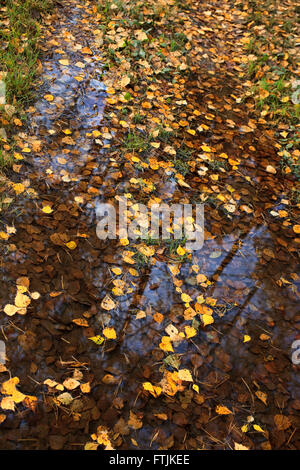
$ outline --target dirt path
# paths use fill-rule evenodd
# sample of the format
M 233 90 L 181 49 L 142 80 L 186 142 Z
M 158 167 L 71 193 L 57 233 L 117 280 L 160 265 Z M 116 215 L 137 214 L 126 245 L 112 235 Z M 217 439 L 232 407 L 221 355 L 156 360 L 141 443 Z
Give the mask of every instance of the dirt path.
M 300 404 L 299 369 L 291 361 L 291 346 L 299 329 L 296 245 L 291 227 L 282 225 L 272 213 L 285 210 L 293 180 L 265 172 L 268 165 L 277 166 L 278 158 L 274 143 L 261 126 L 249 118 L 249 109 L 237 100 L 241 87 L 232 54 L 241 32 L 239 23 L 228 22 L 228 43 L 223 42 L 222 25 L 230 11 L 228 4 L 212 4 L 190 16 L 190 28 L 200 49 L 191 50 L 192 70 L 188 80 L 177 84 L 177 100 L 187 100 L 189 112 L 194 113 L 195 128 L 205 121 L 212 130 L 198 137 L 197 155 L 205 153 L 200 144 L 233 158 L 228 170 L 220 164 L 206 168 L 206 158 L 196 159 L 195 171 L 187 174 L 185 187 L 164 169 L 145 168 L 142 175 L 120 151 L 123 128 L 116 124 L 116 115 L 126 104 L 106 102 L 110 94 L 103 82 L 104 65 L 99 36 L 93 32 L 100 26 L 92 7 L 70 0 L 60 7 L 44 27 L 42 70 L 42 85 L 30 110 L 27 130 L 19 133 L 19 152 L 25 159 L 20 161 L 22 168 L 14 180 L 26 188 L 17 199 L 14 212 L 8 212 L 4 223 L 17 228 L 2 264 L 1 305 L 13 304 L 18 284 L 41 295 L 22 312 L 11 317 L 1 312 L 2 339 L 6 344 L 7 368 L 12 377 L 19 377 L 19 391 L 38 398 L 37 406 L 16 402 L 14 410 L 3 410 L 6 417 L 0 427 L 0 449 L 82 449 L 99 425 L 108 429 L 114 447 L 121 449 L 231 449 L 236 442 L 251 448 L 299 448 L 299 414 Z M 133 257 L 133 264 L 124 257 L 125 250 L 139 251 L 134 245 L 124 246 L 117 241 L 102 241 L 97 238 L 95 208 L 100 201 L 109 201 L 123 193 L 132 194 L 135 201 L 145 202 L 154 196 L 166 202 L 202 202 L 201 194 L 206 194 L 205 219 L 206 239 L 203 248 L 182 263 L 172 251 L 157 250 L 154 261 Z M 205 295 L 207 311 L 213 310 L 214 323 L 204 327 L 199 314 L 196 320 L 181 299 L 182 291 L 194 298 Z M 198 330 L 196 336 L 175 341 L 169 357 L 159 346 L 169 323 L 182 332 L 187 325 Z M 88 338 L 102 334 L 104 327 L 115 328 L 116 338 L 97 345 Z M 150 195 L 128 181 L 136 177 L 152 182 L 156 190 Z M 196 32 L 210 27 L 202 18 L 220 18 L 219 29 L 207 30 L 206 36 Z M 142 388 L 145 381 L 160 386 L 162 393 L 156 398 Z M 195 383 L 178 380 L 176 369 L 190 371 Z M 103 309 L 102 301 L 108 294 L 115 304 L 114 310 Z M 162 82 L 162 94 L 168 95 L 167 82 Z M 220 206 L 226 192 L 227 210 Z M 10 379 L 6 371 L 1 374 L 1 381 Z M 113 268 L 121 268 L 122 275 L 114 274 Z M 174 274 L 174 266 L 180 266 L 180 274 Z

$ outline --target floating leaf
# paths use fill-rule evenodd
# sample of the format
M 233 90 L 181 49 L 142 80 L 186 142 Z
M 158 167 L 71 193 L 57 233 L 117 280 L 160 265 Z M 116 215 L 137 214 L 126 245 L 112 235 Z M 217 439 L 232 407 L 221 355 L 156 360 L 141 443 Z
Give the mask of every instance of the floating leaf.
M 116 333 L 114 329 L 115 328 L 104 328 L 103 330 L 103 334 L 106 338 L 111 339 L 116 339 L 117 337 Z
M 97 336 L 89 337 L 90 341 L 91 339 L 95 344 L 100 345 L 103 343 L 104 339 L 104 338 L 99 335 L 95 335 Z
M 185 381 L 193 382 L 193 379 L 191 373 L 188 369 L 180 369 L 178 372 L 178 376 L 180 380 Z
M 108 311 L 114 309 L 116 306 L 115 302 L 107 295 L 106 295 L 102 301 L 101 304 L 101 306 L 103 309 Z
M 232 414 L 232 413 L 227 407 L 222 405 L 218 405 L 216 408 L 216 413 L 220 415 L 225 415 Z
M 44 213 L 49 214 L 53 212 L 53 209 L 48 205 L 47 205 L 43 207 L 42 210 Z

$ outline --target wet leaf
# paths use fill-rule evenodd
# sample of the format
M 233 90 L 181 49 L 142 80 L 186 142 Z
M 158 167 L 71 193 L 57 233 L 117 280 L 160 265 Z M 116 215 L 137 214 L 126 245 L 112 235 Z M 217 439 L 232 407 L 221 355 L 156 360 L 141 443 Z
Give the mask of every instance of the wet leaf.
M 104 328 L 103 331 L 103 335 L 108 339 L 116 339 L 117 337 L 116 333 L 114 329 L 115 328 Z
M 80 382 L 72 378 L 68 378 L 63 382 L 63 386 L 68 390 L 73 390 L 79 386 L 80 384 Z
M 232 414 L 232 413 L 227 407 L 222 405 L 218 405 L 216 408 L 216 413 L 220 415 L 225 415 Z
M 288 429 L 291 425 L 292 424 L 289 418 L 287 416 L 280 414 L 274 416 L 274 421 L 276 426 L 278 430 L 284 430 Z
M 188 369 L 180 369 L 178 372 L 178 376 L 180 380 L 185 381 L 193 382 L 193 379 L 191 373 Z
M 114 309 L 116 306 L 115 302 L 107 295 L 106 295 L 102 301 L 101 304 L 101 306 L 103 309 L 108 311 Z
M 88 338 L 95 343 L 95 344 L 100 345 L 103 343 L 104 339 L 104 338 L 99 335 L 95 336 Z

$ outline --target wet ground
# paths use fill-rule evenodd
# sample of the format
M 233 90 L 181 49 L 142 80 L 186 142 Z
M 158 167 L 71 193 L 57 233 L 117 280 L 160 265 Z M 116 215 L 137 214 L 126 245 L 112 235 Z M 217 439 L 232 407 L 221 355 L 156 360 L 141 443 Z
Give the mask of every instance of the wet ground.
M 19 388 L 23 393 L 39 398 L 35 411 L 19 402 L 13 410 L 5 410 L 6 419 L 0 426 L 0 449 L 82 449 L 98 426 L 104 426 L 112 432 L 114 446 L 120 449 L 231 449 L 236 441 L 252 448 L 297 449 L 300 444 L 300 384 L 299 367 L 292 363 L 292 342 L 299 337 L 300 317 L 298 312 L 299 290 L 297 244 L 291 227 L 283 225 L 275 214 L 291 207 L 290 194 L 294 179 L 265 172 L 266 165 L 279 163 L 271 138 L 258 127 L 252 132 L 244 128 L 249 122 L 247 107 L 228 107 L 237 86 L 231 68 L 210 78 L 210 89 L 206 88 L 207 73 L 216 66 L 205 57 L 182 93 L 189 97 L 189 103 L 202 113 L 213 112 L 213 132 L 207 134 L 205 142 L 240 160 L 237 172 L 222 173 L 222 185 L 231 191 L 239 210 L 233 214 L 220 209 L 212 181 L 200 174 L 185 179 L 190 188 L 182 188 L 164 172 L 155 172 L 148 168 L 142 175 L 155 183 L 155 196 L 166 202 L 201 202 L 202 190 L 211 184 L 211 196 L 205 202 L 205 240 L 203 248 L 181 265 L 179 274 L 175 277 L 168 267 L 178 263 L 167 250 L 157 253 L 155 263 L 132 265 L 124 260 L 124 247 L 117 241 L 101 241 L 96 236 L 96 204 L 130 191 L 136 201 L 147 202 L 150 197 L 129 185 L 129 179 L 136 176 L 134 170 L 118 152 L 118 132 L 110 122 L 113 106 L 106 103 L 108 95 L 102 79 L 104 71 L 100 49 L 89 31 L 98 25 L 84 7 L 71 1 L 58 9 L 53 20 L 44 29 L 41 85 L 37 99 L 29 110 L 28 128 L 19 134 L 22 171 L 12 177 L 29 189 L 18 197 L 12 213 L 8 209 L 4 223 L 17 229 L 9 241 L 16 246 L 4 255 L 2 265 L 1 306 L 13 303 L 17 278 L 29 278 L 31 292 L 40 292 L 40 298 L 31 301 L 25 315 L 1 316 L 2 339 L 5 343 L 9 374 L 20 379 Z M 158 347 L 165 328 L 171 323 L 181 332 L 188 319 L 177 286 L 194 298 L 201 294 L 214 299 L 214 323 L 205 327 L 198 322 L 199 333 L 188 341 L 178 342 L 173 360 L 192 372 L 199 394 L 187 382 L 175 396 L 165 393 L 156 398 L 143 391 L 143 382 L 161 383 L 165 353 Z M 71 377 L 88 386 L 70 390 L 73 401 L 65 405 L 56 399 L 63 390 L 43 384 L 48 378 L 60 384 Z M 104 326 L 114 327 L 118 337 L 99 346 L 88 338 L 100 334 Z M 117 308 L 108 311 L 100 307 L 106 294 L 113 298 Z M 111 292 L 118 278 L 124 280 L 124 295 L 114 296 Z M 275 427 L 275 415 L 287 416 L 290 424 Z M 226 406 L 232 413 L 225 415 L 215 414 L 217 405 Z M 197 282 L 196 264 L 205 278 L 203 282 Z M 98 130 L 102 133 L 100 146 L 92 132 Z M 239 128 L 228 128 L 228 119 L 239 123 Z M 121 277 L 112 273 L 114 267 L 122 268 Z M 158 312 L 164 316 L 160 324 L 153 315 Z M 8 372 L 2 372 L 0 381 L 9 380 Z M 65 246 L 75 240 L 75 250 Z M 40 209 L 51 206 L 50 215 Z M 85 320 L 86 326 L 80 326 L 75 320 Z M 248 423 L 248 433 L 240 430 Z M 117 144 L 110 146 L 112 136 Z M 246 334 L 252 340 L 243 342 Z M 254 422 L 261 430 L 251 427 Z

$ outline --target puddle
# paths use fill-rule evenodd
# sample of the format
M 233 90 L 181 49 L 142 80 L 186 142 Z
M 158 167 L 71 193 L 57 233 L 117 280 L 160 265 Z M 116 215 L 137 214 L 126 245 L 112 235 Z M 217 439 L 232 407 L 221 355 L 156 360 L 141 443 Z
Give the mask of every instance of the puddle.
M 202 293 L 217 300 L 215 322 L 209 330 L 199 325 L 199 335 L 190 342 L 182 342 L 176 350 L 183 368 L 191 369 L 205 399 L 203 404 L 192 398 L 191 387 L 176 397 L 151 398 L 140 393 L 144 381 L 159 382 L 165 354 L 158 347 L 165 328 L 171 323 L 178 329 L 184 325 L 184 307 L 176 290 L 169 267 L 172 257 L 166 251 L 154 266 L 140 266 L 138 276 L 132 275 L 122 257 L 123 249 L 117 241 L 102 241 L 97 238 L 95 208 L 99 200 L 108 201 L 115 191 L 120 194 L 128 189 L 126 172 L 117 184 L 112 175 L 122 167 L 122 162 L 108 158 L 113 150 L 99 145 L 92 132 L 109 126 L 105 116 L 106 91 L 101 79 L 103 73 L 100 52 L 93 48 L 93 55 L 82 54 L 81 49 L 86 46 L 83 35 L 92 25 L 86 12 L 71 2 L 58 11 L 56 26 L 45 32 L 45 41 L 53 41 L 53 51 L 45 53 L 40 97 L 34 104 L 27 131 L 32 140 L 41 141 L 41 148 L 25 161 L 26 175 L 38 195 L 37 199 L 26 199 L 17 222 L 17 234 L 10 240 L 18 246 L 18 251 L 8 254 L 2 267 L 3 281 L 0 297 L 2 306 L 13 301 L 16 279 L 24 275 L 30 279 L 30 289 L 41 294 L 40 299 L 29 306 L 27 315 L 10 317 L 1 314 L 1 326 L 5 333 L 7 365 L 12 375 L 20 378 L 20 388 L 24 393 L 37 396 L 40 403 L 36 412 L 20 408 L 18 413 L 9 412 L 0 430 L 0 449 L 82 448 L 100 423 L 112 429 L 127 421 L 131 410 L 143 415 L 143 427 L 134 431 L 123 430 L 119 449 L 136 449 L 131 437 L 138 442 L 138 448 L 164 448 L 165 443 L 174 448 L 226 448 L 229 420 L 224 418 L 212 419 L 211 407 L 222 403 L 236 414 L 236 434 L 251 414 L 263 428 L 268 429 L 279 407 L 288 406 L 287 410 L 299 424 L 300 386 L 299 370 L 291 363 L 291 346 L 299 331 L 299 284 L 297 251 L 270 211 L 280 211 L 288 185 L 262 172 L 261 161 L 275 158 L 266 138 L 258 132 L 256 137 L 245 134 L 233 139 L 221 122 L 214 122 L 214 131 L 207 139 L 212 146 L 223 138 L 227 152 L 244 159 L 235 179 L 230 175 L 225 183 L 243 194 L 243 203 L 251 205 L 251 215 L 241 209 L 237 215 L 224 214 L 213 197 L 205 202 L 205 227 L 207 234 L 203 249 L 193 252 L 192 259 L 184 263 L 178 276 L 182 290 L 194 298 Z M 75 371 L 80 371 L 84 382 L 92 383 L 91 393 L 85 394 L 76 391 L 71 409 L 53 405 L 51 392 L 43 382 L 49 378 L 61 383 Z M 174 179 L 165 176 L 156 180 L 156 196 L 175 203 L 182 198 L 195 199 L 205 185 L 200 178 L 188 181 L 191 187 L 183 194 Z M 103 311 L 99 305 L 106 294 L 110 294 L 115 276 L 110 269 L 119 265 L 132 291 L 117 298 L 118 304 L 112 313 Z M 115 327 L 118 341 L 100 348 L 87 338 L 99 334 L 106 325 Z M 66 234 L 79 244 L 73 252 L 50 242 L 54 233 Z M 268 405 L 253 400 L 248 388 L 264 391 L 268 397 Z M 192 100 L 206 104 L 203 95 L 191 80 L 189 92 Z M 200 287 L 192 267 L 195 263 L 210 282 Z M 245 142 L 257 146 L 256 156 L 242 157 Z M 56 209 L 51 218 L 41 212 L 42 201 Z M 77 327 L 73 319 L 88 318 L 89 328 Z M 264 440 L 264 435 L 251 435 L 258 447 Z M 164 316 L 163 323 L 154 322 L 153 315 L 158 312 Z M 231 91 L 230 85 L 217 96 L 220 101 Z M 291 441 L 293 447 L 300 443 L 296 433 Z M 55 445 L 50 443 L 49 436 L 60 436 Z M 273 440 L 284 446 L 280 436 L 272 436 Z M 223 119 L 233 119 L 232 111 L 224 114 Z M 246 112 L 238 117 L 241 123 L 246 122 Z M 136 318 L 140 309 L 145 312 L 145 318 Z M 166 414 L 168 419 L 160 420 L 155 414 Z M 248 343 L 242 342 L 246 334 L 252 338 Z M 50 102 L 42 97 L 49 94 L 54 98 Z M 208 439 L 207 434 L 219 437 L 216 441 Z M 69 65 L 60 65 L 62 59 L 68 59 Z M 131 193 L 139 201 L 139 190 Z M 0 341 L 0 354 L 6 354 Z M 151 177 L 148 169 L 142 178 Z M 102 382 L 108 373 L 111 381 Z

